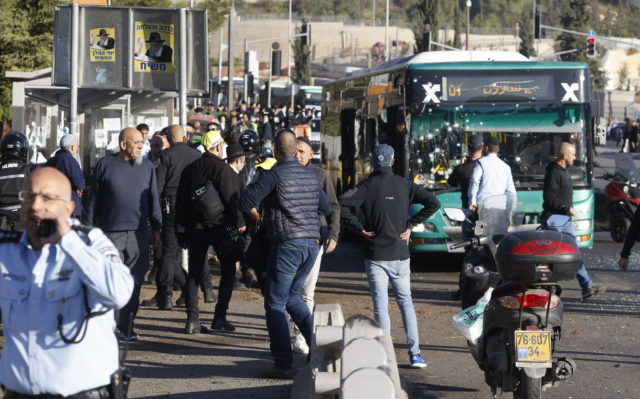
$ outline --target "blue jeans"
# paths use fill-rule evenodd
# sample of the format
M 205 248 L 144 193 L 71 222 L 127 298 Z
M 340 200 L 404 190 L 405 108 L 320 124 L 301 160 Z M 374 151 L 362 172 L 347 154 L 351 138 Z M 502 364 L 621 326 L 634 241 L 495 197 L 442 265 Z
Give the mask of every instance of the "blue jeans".
M 410 286 L 410 259 L 390 261 L 375 260 L 365 259 L 365 265 L 374 307 L 374 317 L 376 322 L 384 329 L 390 333 L 391 325 L 388 310 L 388 284 L 390 280 L 399 307 L 401 312 L 410 354 L 420 354 L 418 329 L 416 316 L 412 301 Z
M 315 239 L 292 239 L 272 245 L 269 252 L 265 288 L 265 305 L 267 327 L 270 339 L 270 349 L 273 357 L 275 369 L 286 370 L 292 369 L 293 361 L 293 356 L 291 347 L 288 321 L 286 313 L 289 314 L 308 344 L 310 344 L 313 326 L 313 317 L 307 306 L 301 297 L 302 288 L 313 266 L 319 250 L 319 241 Z
M 588 292 L 593 284 L 589 276 L 583 261 L 580 261 L 580 265 L 576 276 L 583 293 L 584 294 Z M 563 226 L 549 226 L 546 224 L 546 220 L 542 220 L 543 229 L 557 231 L 563 233 L 568 234 L 575 238 L 573 222 L 569 221 L 568 223 Z

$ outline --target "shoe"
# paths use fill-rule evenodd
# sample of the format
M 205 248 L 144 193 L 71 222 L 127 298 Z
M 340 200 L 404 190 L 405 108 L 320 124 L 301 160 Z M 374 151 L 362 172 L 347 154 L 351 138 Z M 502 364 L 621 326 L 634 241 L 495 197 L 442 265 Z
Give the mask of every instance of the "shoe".
M 204 302 L 207 303 L 213 303 L 217 301 L 217 296 L 214 294 L 212 289 L 210 288 L 205 288 L 204 291 Z
M 258 281 L 256 273 L 254 269 L 252 268 L 247 268 L 242 272 L 242 276 L 239 280 L 244 283 L 246 287 L 253 288 L 257 288 L 258 286 Z
M 180 307 L 184 307 L 186 304 L 186 300 L 184 294 L 182 294 L 176 301 L 176 306 Z
M 202 326 L 201 326 L 199 321 L 187 321 L 186 325 L 185 326 L 185 334 L 197 334 L 202 332 Z
M 153 298 L 145 300 L 141 302 L 141 306 L 146 307 L 153 307 L 158 306 L 157 300 L 155 296 Z
M 132 331 L 130 334 L 125 334 L 119 330 L 117 331 L 116 332 L 116 336 L 118 340 L 128 342 L 135 342 L 139 340 L 140 338 L 138 334 Z
M 417 353 L 419 354 L 410 354 L 410 367 L 413 368 L 419 369 L 427 367 L 427 363 L 424 359 L 421 354 Z
M 233 288 L 234 292 L 236 290 L 246 289 L 247 287 L 247 286 L 244 282 L 240 280 L 237 280 L 233 282 L 235 283 L 234 284 Z
M 588 290 L 583 292 L 582 295 L 582 300 L 585 301 L 589 300 L 598 295 L 606 291 L 607 287 L 605 286 L 590 286 Z
M 309 347 L 306 342 L 303 336 L 299 335 L 294 338 L 293 346 L 292 344 L 292 350 L 296 353 L 306 355 L 309 353 Z
M 288 370 L 284 370 L 273 368 L 274 369 L 267 370 L 260 373 L 260 378 L 273 379 L 277 379 L 284 380 L 293 379 L 297 373 L 297 370 L 293 369 Z
M 227 321 L 227 320 L 219 318 L 214 318 L 211 325 L 211 329 L 217 331 L 227 332 L 231 332 L 235 331 L 235 326 Z
M 169 310 L 173 309 L 172 298 L 172 293 L 166 293 L 158 302 L 158 306 L 159 310 Z

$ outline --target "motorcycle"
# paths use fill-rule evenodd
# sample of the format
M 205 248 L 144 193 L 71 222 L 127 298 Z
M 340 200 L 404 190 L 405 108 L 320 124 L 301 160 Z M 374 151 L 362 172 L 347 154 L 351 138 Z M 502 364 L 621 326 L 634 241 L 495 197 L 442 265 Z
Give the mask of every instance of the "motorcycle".
M 452 249 L 459 248 L 488 251 L 497 270 L 492 272 L 490 263 L 472 265 L 474 269 L 483 268 L 482 279 L 476 281 L 476 293 L 483 290 L 482 283 L 495 287 L 485 308 L 483 316 L 482 335 L 474 342 L 469 341 L 470 352 L 485 375 L 485 379 L 495 398 L 499 390 L 513 393 L 514 399 L 540 399 L 544 389 L 556 385 L 575 373 L 576 363 L 570 358 L 553 358 L 562 335 L 563 309 L 559 281 L 574 279 L 581 260 L 576 241 L 571 235 L 551 230 L 534 230 L 509 232 L 507 227 L 513 226 L 512 215 L 516 199 L 505 195 L 491 197 L 481 203 L 478 209 L 479 219 L 475 224 L 473 236 L 463 242 L 452 245 Z M 462 210 L 455 208 L 446 208 L 445 213 L 450 220 L 471 223 Z M 560 228 L 571 221 L 568 216 L 554 215 L 547 220 L 549 228 Z M 498 273 L 499 279 L 484 278 L 491 273 Z M 475 278 L 472 273 L 465 278 Z
M 604 191 L 606 203 L 608 226 L 611 237 L 616 242 L 620 243 L 624 241 L 627 232 L 634 214 L 640 204 L 640 170 L 637 169 L 633 160 L 629 154 L 620 154 L 615 159 L 615 170 L 613 174 L 607 173 L 598 177 L 609 181 Z

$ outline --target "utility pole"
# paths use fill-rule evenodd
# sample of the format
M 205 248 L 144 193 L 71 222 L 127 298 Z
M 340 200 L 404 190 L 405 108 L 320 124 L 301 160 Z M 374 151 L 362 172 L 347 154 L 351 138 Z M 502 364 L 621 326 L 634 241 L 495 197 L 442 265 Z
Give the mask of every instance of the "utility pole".
M 227 104 L 230 112 L 234 107 L 233 91 L 234 87 L 234 82 L 233 80 L 234 76 L 233 41 L 233 22 L 235 18 L 235 10 L 233 2 L 229 13 L 228 26 L 228 47 L 227 51 L 228 57 L 228 76 L 227 99 Z
M 292 0 L 289 0 L 289 15 L 288 38 L 288 46 L 287 50 L 288 58 L 287 62 L 288 78 L 289 86 L 291 91 L 290 100 L 290 104 L 293 110 L 294 104 L 293 84 L 291 76 L 291 56 L 292 44 L 291 40 L 292 34 Z
M 222 68 L 223 46 L 223 39 L 224 27 L 221 27 L 220 30 L 219 55 L 218 53 L 218 75 L 217 80 L 218 86 L 218 90 L 216 102 L 216 106 L 221 106 L 222 90 Z
M 385 57 L 385 61 L 388 61 L 390 53 L 389 48 L 388 32 L 389 24 L 389 0 L 386 0 L 386 6 L 385 27 L 385 38 L 384 45 Z
M 466 0 L 466 50 L 469 51 L 470 49 L 470 43 L 469 45 L 470 37 L 470 12 L 472 4 L 472 0 Z

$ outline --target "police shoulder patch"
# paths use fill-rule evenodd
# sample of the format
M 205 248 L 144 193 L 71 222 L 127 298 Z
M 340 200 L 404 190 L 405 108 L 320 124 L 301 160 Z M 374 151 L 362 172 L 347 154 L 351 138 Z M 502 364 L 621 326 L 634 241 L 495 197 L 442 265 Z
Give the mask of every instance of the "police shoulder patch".
M 21 231 L 1 230 L 0 231 L 0 243 L 18 243 L 20 240 L 22 233 Z

